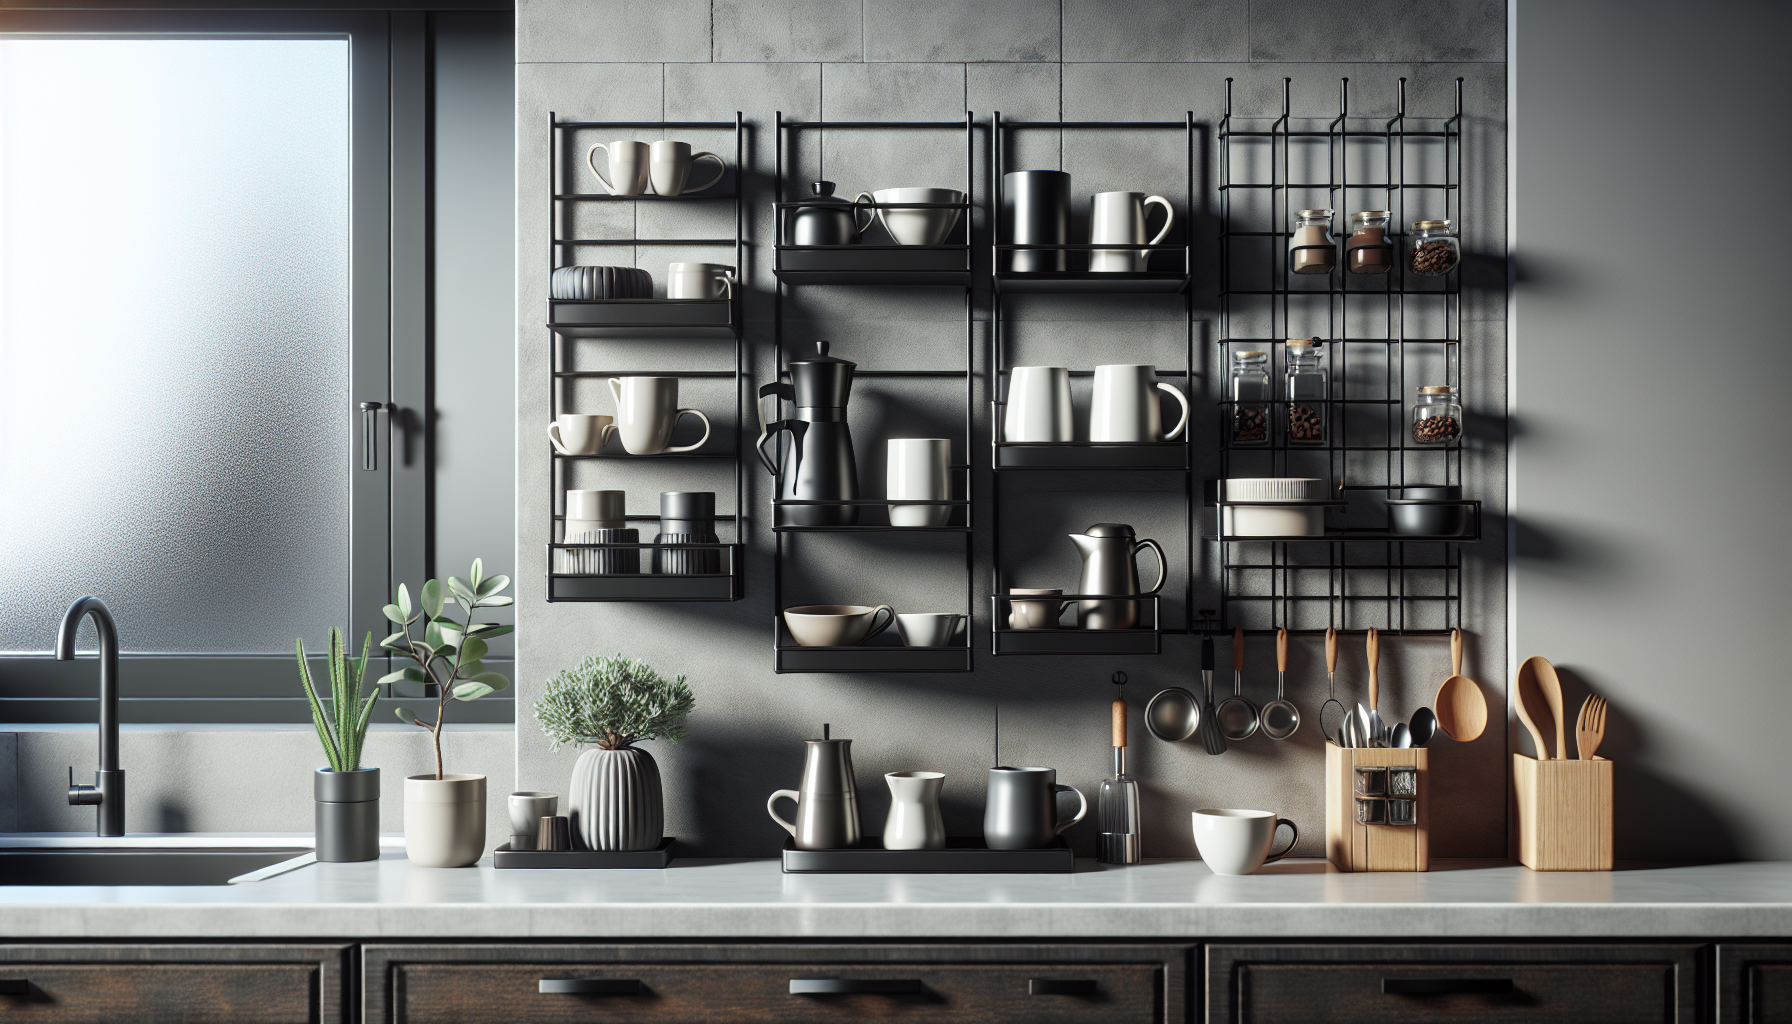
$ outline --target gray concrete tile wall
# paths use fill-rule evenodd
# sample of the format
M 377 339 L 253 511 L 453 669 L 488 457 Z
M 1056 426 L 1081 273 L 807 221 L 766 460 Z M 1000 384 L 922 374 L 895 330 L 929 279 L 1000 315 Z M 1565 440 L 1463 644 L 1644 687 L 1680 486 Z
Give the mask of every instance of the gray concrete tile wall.
M 1167 635 L 1161 658 L 991 658 L 987 607 L 992 545 L 1017 584 L 1074 585 L 1077 560 L 1065 535 L 1101 521 L 1127 522 L 1171 551 L 1166 621 L 1182 623 L 1189 557 L 1179 475 L 1002 475 L 1002 523 L 990 526 L 989 381 L 975 378 L 971 451 L 976 489 L 973 594 L 976 673 L 969 676 L 774 676 L 770 663 L 772 540 L 765 526 L 770 478 L 750 455 L 745 476 L 747 599 L 707 605 L 546 604 L 542 599 L 549 485 L 539 437 L 546 418 L 545 266 L 547 111 L 589 119 L 725 119 L 742 110 L 749 125 L 744 181 L 749 195 L 745 341 L 753 383 L 772 379 L 774 113 L 805 120 L 989 120 L 1176 120 L 1193 110 L 1198 125 L 1194 209 L 1183 192 L 1181 136 L 1030 129 L 1002 140 L 1007 167 L 1070 169 L 1079 224 L 1094 190 L 1138 189 L 1167 195 L 1196 241 L 1194 376 L 1174 381 L 1191 391 L 1199 477 L 1220 471 L 1211 437 L 1226 368 L 1218 345 L 1217 125 L 1231 77 L 1237 119 L 1259 129 L 1280 112 L 1285 76 L 1298 125 L 1322 125 L 1337 113 L 1340 78 L 1351 78 L 1352 113 L 1368 126 L 1392 116 L 1398 77 L 1407 77 L 1408 116 L 1432 125 L 1450 113 L 1456 76 L 1465 78 L 1467 183 L 1459 207 L 1475 282 L 1465 295 L 1464 396 L 1477 426 L 1463 478 L 1497 533 L 1505 484 L 1498 412 L 1504 402 L 1505 73 L 1503 7 L 1482 2 L 1266 0 L 713 0 L 705 4 L 523 0 L 519 8 L 518 429 L 518 787 L 562 791 L 576 750 L 549 752 L 525 710 L 545 679 L 585 655 L 621 650 L 691 679 L 699 700 L 689 741 L 651 745 L 667 780 L 668 828 L 696 855 L 769 855 L 785 834 L 757 811 L 768 791 L 796 783 L 802 739 L 826 720 L 855 743 L 870 826 L 884 813 L 878 771 L 925 767 L 947 771 L 945 819 L 953 832 L 978 830 L 993 711 L 1000 705 L 1004 757 L 1059 766 L 1062 780 L 1092 793 L 1106 767 L 1106 676 L 1125 669 L 1136 711 L 1161 685 L 1188 685 L 1195 638 Z M 1282 745 L 1251 741 L 1226 759 L 1153 741 L 1133 748 L 1146 788 L 1148 856 L 1191 856 L 1187 810 L 1211 804 L 1270 807 L 1307 824 L 1301 853 L 1318 853 L 1323 750 L 1314 732 Z M 950 289 L 792 288 L 783 303 L 785 348 L 825 339 L 866 368 L 957 368 L 965 357 L 963 293 Z M 1180 368 L 1187 334 L 1180 303 L 1167 297 L 1016 296 L 1003 304 L 1005 364 L 1137 362 Z M 957 607 L 964 597 L 958 537 L 797 536 L 786 564 L 789 600 L 890 602 L 914 611 Z M 901 185 L 960 186 L 964 139 L 957 132 L 793 132 L 785 153 L 787 199 L 824 174 L 844 193 Z M 959 382 L 863 381 L 852 410 L 863 494 L 881 495 L 883 441 L 896 434 L 959 436 L 963 397 Z M 1455 777 L 1433 835 L 1438 856 L 1503 854 L 1505 735 L 1497 727 L 1483 741 L 1438 752 Z M 1495 691 L 1504 677 L 1504 567 L 1498 542 L 1471 545 L 1463 605 L 1471 633 L 1467 671 Z M 631 511 L 650 511 L 656 491 L 677 486 L 711 488 L 731 502 L 732 467 L 662 462 L 580 464 L 571 482 L 629 489 Z M 1406 716 L 1447 672 L 1447 644 L 1418 639 L 1383 645 L 1385 710 Z M 706 222 L 698 208 L 618 205 L 575 216 L 576 229 L 675 234 Z M 581 343 L 575 359 L 690 367 L 727 349 L 633 343 Z M 976 130 L 973 265 L 988 274 L 988 129 Z M 1317 643 L 1295 642 L 1289 697 L 1313 710 L 1326 696 Z M 1216 577 L 1211 544 L 1193 549 L 1195 607 L 1210 605 Z M 973 313 L 976 366 L 988 360 L 990 296 L 980 279 Z M 731 397 L 708 381 L 685 397 L 723 421 L 733 418 Z M 1235 337 L 1271 332 L 1264 310 L 1239 300 L 1231 326 Z M 1271 665 L 1268 643 L 1250 648 L 1246 687 L 1259 694 Z M 1339 696 L 1361 699 L 1361 650 L 1344 658 Z M 601 135 L 582 131 L 560 164 L 588 185 L 582 150 Z M 670 251 L 642 247 L 628 256 L 661 277 Z M 1276 336 L 1305 332 L 1316 313 L 1295 302 L 1297 332 L 1277 317 Z M 574 389 L 575 400 L 607 412 L 608 396 L 596 386 Z M 1080 431 L 1086 430 L 1089 381 L 1074 381 Z M 1352 301 L 1352 330 L 1370 330 L 1377 314 Z M 1069 834 L 1079 851 L 1093 852 L 1094 834 L 1085 824 Z M 1410 352 L 1410 374 L 1434 373 L 1430 353 Z M 1353 380 L 1379 372 L 1367 355 L 1353 354 Z M 1280 205 L 1237 196 L 1280 224 Z M 681 135 L 712 150 L 726 141 L 690 131 Z M 1336 202 L 1354 209 L 1373 197 L 1359 192 Z

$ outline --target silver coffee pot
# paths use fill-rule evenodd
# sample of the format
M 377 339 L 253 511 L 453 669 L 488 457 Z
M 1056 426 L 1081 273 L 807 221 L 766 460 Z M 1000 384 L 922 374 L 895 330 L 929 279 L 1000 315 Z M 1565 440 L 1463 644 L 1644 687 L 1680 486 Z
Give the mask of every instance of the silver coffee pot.
M 856 846 L 861 838 L 860 821 L 856 797 L 856 783 L 850 755 L 851 740 L 830 738 L 828 725 L 823 724 L 823 738 L 805 740 L 807 746 L 803 777 L 798 790 L 778 790 L 767 799 L 767 810 L 772 819 L 792 835 L 796 848 L 806 850 L 842 849 Z M 777 801 L 786 798 L 795 801 L 797 809 L 795 823 L 783 819 L 774 808 Z
M 1154 539 L 1135 539 L 1134 529 L 1126 524 L 1102 523 L 1090 527 L 1086 534 L 1068 535 L 1084 558 L 1078 594 L 1155 596 L 1162 590 L 1167 574 L 1167 560 L 1161 547 Z M 1080 600 L 1078 604 L 1079 627 L 1086 629 L 1137 629 L 1140 620 L 1139 601 Z M 1135 557 L 1139 550 L 1147 547 L 1155 551 L 1159 564 L 1159 577 L 1149 590 L 1141 590 Z

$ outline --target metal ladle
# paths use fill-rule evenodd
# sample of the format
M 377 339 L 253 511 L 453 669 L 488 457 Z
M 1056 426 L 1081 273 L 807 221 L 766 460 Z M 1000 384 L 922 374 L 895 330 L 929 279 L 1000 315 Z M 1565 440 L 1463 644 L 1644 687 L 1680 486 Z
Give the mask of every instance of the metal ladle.
M 1155 694 L 1148 703 L 1143 717 L 1149 732 L 1158 739 L 1170 742 L 1178 742 L 1190 739 L 1195 733 L 1200 723 L 1200 710 L 1195 695 L 1183 687 L 1170 687 Z
M 1244 632 L 1241 626 L 1236 628 L 1232 647 L 1235 675 L 1235 694 L 1221 703 L 1216 712 L 1220 730 L 1226 740 L 1236 742 L 1249 738 L 1257 732 L 1260 724 L 1260 718 L 1257 707 L 1242 695 L 1242 672 L 1244 661 Z
M 1301 716 L 1297 707 L 1284 698 L 1289 633 L 1285 628 L 1277 632 L 1277 699 L 1264 706 L 1261 712 L 1261 727 L 1264 734 L 1274 740 L 1286 740 L 1297 731 L 1301 723 Z

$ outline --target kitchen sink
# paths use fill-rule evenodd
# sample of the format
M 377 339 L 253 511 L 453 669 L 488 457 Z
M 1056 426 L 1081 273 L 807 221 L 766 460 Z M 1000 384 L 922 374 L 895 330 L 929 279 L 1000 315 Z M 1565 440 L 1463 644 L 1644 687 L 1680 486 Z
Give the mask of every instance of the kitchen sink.
M 226 885 L 233 879 L 313 852 L 309 847 L 256 848 L 158 849 L 0 849 L 0 885 L 201 886 Z

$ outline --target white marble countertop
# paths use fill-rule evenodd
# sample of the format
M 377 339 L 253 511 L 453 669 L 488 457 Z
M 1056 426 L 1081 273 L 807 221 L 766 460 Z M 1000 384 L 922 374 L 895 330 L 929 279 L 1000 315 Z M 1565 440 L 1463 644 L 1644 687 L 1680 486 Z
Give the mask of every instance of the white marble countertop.
M 1792 937 L 1792 863 L 1761 862 L 1588 873 L 1535 873 L 1521 867 L 1445 862 L 1429 873 L 1341 874 L 1319 861 L 1285 861 L 1248 877 L 1217 877 L 1198 861 L 1153 862 L 1119 869 L 1082 861 L 1071 875 L 784 875 L 776 861 L 676 861 L 667 871 L 496 871 L 487 860 L 471 869 L 420 869 L 390 850 L 377 863 L 312 865 L 261 882 L 215 887 L 0 887 L 0 935 L 9 938 L 304 938 L 371 939 L 976 938 L 1113 938 L 1117 939 L 1506 937 L 1657 938 Z

